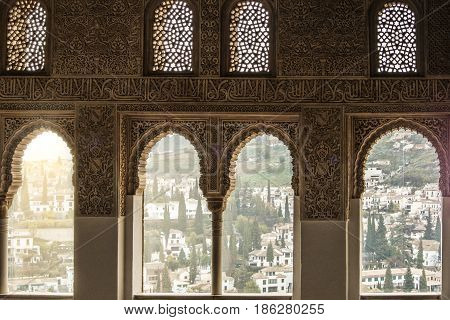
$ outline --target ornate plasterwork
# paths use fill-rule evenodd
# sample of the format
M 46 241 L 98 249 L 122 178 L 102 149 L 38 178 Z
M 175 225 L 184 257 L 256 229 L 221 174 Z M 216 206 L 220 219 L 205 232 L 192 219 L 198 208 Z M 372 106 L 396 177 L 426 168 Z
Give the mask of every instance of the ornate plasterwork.
M 23 152 L 30 141 L 40 133 L 44 131 L 53 131 L 65 140 L 73 154 L 75 147 L 75 120 L 73 116 L 66 116 L 62 117 L 54 116 L 42 116 L 29 117 L 25 116 L 13 116 L 4 118 L 3 131 L 3 150 L 1 166 L 0 202 L 5 201 L 7 205 L 10 205 L 13 197 L 22 183 L 22 178 L 21 169 Z
M 55 0 L 53 37 L 56 39 L 53 52 L 53 74 L 64 75 L 108 75 L 112 74 L 119 75 L 141 75 L 143 66 L 142 51 L 142 44 L 144 1 L 140 0 L 112 0 L 108 1 L 70 0 Z
M 342 111 L 338 108 L 330 108 L 316 109 L 306 108 L 303 112 L 303 122 L 309 133 L 305 139 L 305 147 L 303 148 L 305 165 L 304 184 L 304 206 L 303 219 L 308 220 L 343 220 L 343 180 L 342 173 L 343 167 L 342 156 L 343 126 Z
M 78 184 L 76 192 L 76 197 L 78 198 L 79 210 L 78 214 L 82 216 L 116 216 L 116 196 L 115 147 L 115 107 L 105 106 L 96 106 L 94 107 L 79 107 L 77 111 L 77 151 L 76 155 Z
M 290 151 L 292 159 L 292 167 L 293 171 L 292 182 L 292 186 L 295 195 L 299 195 L 299 182 L 300 160 L 300 153 L 297 147 L 300 127 L 298 122 L 292 121 L 273 121 L 269 122 L 249 121 L 225 120 L 222 123 L 222 142 L 224 147 L 221 158 L 219 176 L 220 174 L 220 184 L 221 194 L 226 201 L 234 189 L 235 185 L 235 171 L 237 159 L 239 154 L 246 144 L 258 135 L 266 134 L 271 135 L 276 137 L 286 145 Z
M 121 183 L 121 215 L 125 214 L 124 210 L 125 198 L 126 194 L 131 195 L 142 195 L 145 187 L 146 171 L 146 165 L 147 159 L 151 150 L 156 143 L 166 136 L 172 133 L 180 134 L 192 143 L 197 152 L 200 163 L 200 173 L 199 186 L 205 196 L 207 192 L 207 182 L 209 167 L 207 151 L 208 149 L 207 119 L 191 120 L 175 120 L 141 119 L 123 117 L 121 120 L 121 163 L 120 167 Z
M 364 174 L 366 161 L 371 149 L 382 136 L 389 132 L 399 129 L 408 129 L 419 133 L 426 137 L 434 147 L 437 153 L 440 164 L 440 174 L 439 185 L 443 196 L 448 196 L 450 188 L 449 179 L 448 159 L 447 157 L 449 145 L 448 137 L 449 133 L 449 123 L 448 118 L 444 117 L 423 118 L 414 117 L 410 118 L 399 118 L 395 119 L 389 118 L 353 118 L 353 135 L 354 139 L 353 150 L 353 154 L 355 161 L 353 171 L 353 198 L 361 198 L 364 188 Z
M 220 15 L 219 11 L 220 5 L 220 0 L 201 0 L 201 26 L 200 39 L 201 43 L 200 48 L 200 72 L 202 75 L 215 76 L 219 75 L 220 70 L 219 59 L 220 54 L 219 53 L 220 41 L 219 37 L 220 31 Z
M 345 75 L 356 76 L 368 74 L 368 43 L 366 33 L 366 12 L 365 1 L 355 0 L 323 0 L 319 2 L 308 0 L 278 0 L 279 16 L 278 22 L 279 26 L 279 38 L 278 69 L 281 75 L 290 76 L 341 76 Z
M 163 77 L 155 78 L 146 77 L 122 78 L 41 78 L 37 77 L 33 78 L 26 77 L 6 78 L 2 77 L 0 81 L 0 101 L 20 101 L 65 102 L 86 101 L 122 103 L 132 102 L 191 103 L 220 103 L 224 102 L 241 104 L 248 103 L 256 104 L 261 103 L 306 103 L 319 104 L 328 103 L 333 104 L 354 103 L 450 103 L 450 79 L 303 79 L 281 78 L 272 79 L 254 78 L 249 79 L 239 78 L 167 78 Z

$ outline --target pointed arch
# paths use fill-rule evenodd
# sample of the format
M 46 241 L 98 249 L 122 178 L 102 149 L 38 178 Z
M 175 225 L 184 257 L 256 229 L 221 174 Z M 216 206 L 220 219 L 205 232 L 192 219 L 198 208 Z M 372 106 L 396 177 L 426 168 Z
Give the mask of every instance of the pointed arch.
M 361 197 L 365 189 L 364 178 L 365 165 L 370 152 L 375 144 L 386 134 L 392 131 L 400 129 L 407 129 L 418 133 L 424 136 L 434 147 L 439 160 L 440 168 L 439 187 L 443 196 L 448 196 L 450 187 L 449 180 L 448 161 L 445 148 L 444 147 L 434 133 L 430 131 L 427 127 L 412 120 L 401 118 L 386 123 L 375 130 L 368 135 L 363 142 L 356 155 L 353 176 L 353 198 L 357 199 Z
M 156 143 L 160 141 L 165 137 L 171 134 L 179 134 L 188 140 L 193 146 L 196 151 L 199 158 L 200 172 L 199 186 L 204 196 L 206 196 L 207 190 L 206 186 L 208 167 L 207 154 L 202 144 L 196 136 L 181 124 L 170 122 L 165 122 L 150 129 L 142 136 L 132 148 L 128 169 L 128 195 L 142 195 L 144 191 L 146 183 L 146 165 L 149 154 Z
M 249 126 L 235 134 L 230 141 L 225 147 L 221 162 L 221 171 L 220 176 L 222 177 L 221 188 L 221 192 L 226 202 L 234 189 L 236 181 L 235 172 L 238 157 L 245 145 L 256 137 L 265 134 L 273 136 L 280 140 L 289 149 L 292 160 L 292 167 L 293 173 L 291 183 L 291 185 L 295 195 L 299 195 L 299 181 L 300 155 L 297 147 L 295 143 L 286 133 L 272 125 L 262 123 L 258 123 Z
M 36 136 L 45 131 L 52 131 L 63 139 L 69 148 L 73 157 L 75 154 L 75 145 L 74 138 L 63 127 L 48 120 L 42 119 L 38 119 L 23 126 L 9 139 L 4 149 L 1 166 L 0 200 L 5 201 L 8 206 L 9 207 L 15 194 L 22 183 L 22 177 L 21 173 L 22 169 L 22 156 L 27 146 Z M 73 181 L 75 186 L 75 171 L 74 169 Z M 75 156 L 73 162 L 75 168 Z

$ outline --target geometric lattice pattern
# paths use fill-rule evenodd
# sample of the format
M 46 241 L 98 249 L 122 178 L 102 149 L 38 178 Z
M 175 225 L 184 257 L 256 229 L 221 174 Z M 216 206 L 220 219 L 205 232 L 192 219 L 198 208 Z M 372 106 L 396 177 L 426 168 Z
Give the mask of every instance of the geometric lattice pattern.
M 390 2 L 385 4 L 383 9 L 378 13 L 377 34 L 378 62 L 378 72 L 393 72 L 398 73 L 413 72 L 417 72 L 416 61 L 416 29 L 415 25 L 416 21 L 414 13 L 405 3 L 395 2 Z
M 156 9 L 154 14 L 153 37 L 153 71 L 182 72 L 187 72 L 192 71 L 193 41 L 193 13 L 185 1 L 171 0 L 165 0 Z
M 269 52 L 270 48 L 269 43 L 270 39 L 269 32 L 269 11 L 263 6 L 261 2 L 253 1 L 239 1 L 231 12 L 230 37 L 230 72 L 269 72 Z
M 46 11 L 39 1 L 33 0 L 20 0 L 9 10 L 7 26 L 7 70 L 16 71 L 38 71 L 43 69 L 45 64 L 46 28 L 46 22 L 47 16 Z

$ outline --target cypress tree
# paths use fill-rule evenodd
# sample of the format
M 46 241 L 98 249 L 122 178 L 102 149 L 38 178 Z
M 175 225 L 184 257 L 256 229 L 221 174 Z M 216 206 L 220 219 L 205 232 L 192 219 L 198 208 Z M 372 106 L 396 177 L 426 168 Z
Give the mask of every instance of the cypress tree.
M 235 265 L 237 258 L 237 248 L 236 237 L 234 233 L 230 236 L 229 246 L 230 254 L 230 265 L 233 266 Z
M 162 273 L 162 292 L 165 293 L 169 293 L 172 291 L 171 288 L 171 283 L 169 275 L 168 267 L 166 265 Z
M 270 242 L 267 248 L 267 261 L 271 264 L 273 263 L 274 259 L 274 252 L 272 244 L 272 242 Z
M 251 233 L 252 237 L 252 246 L 253 250 L 257 249 L 261 249 L 261 233 L 258 222 L 257 222 L 255 218 L 253 225 L 252 223 L 252 229 Z
M 202 243 L 202 253 L 203 255 L 207 254 L 207 245 L 206 238 L 204 235 Z
M 281 204 L 278 208 L 278 217 L 283 218 L 283 212 L 282 214 Z
M 184 197 L 182 194 L 179 194 L 179 198 L 178 215 L 178 227 L 182 232 L 186 232 L 187 222 L 186 209 L 186 205 Z
M 288 196 L 286 196 L 285 205 L 285 213 L 284 220 L 286 223 L 290 223 L 290 219 L 289 204 Z
M 157 273 L 157 281 L 156 292 L 162 293 L 160 292 L 162 292 L 161 285 L 161 273 L 159 270 Z
M 180 265 L 180 267 L 185 267 L 187 265 L 187 261 L 185 251 L 184 253 L 183 247 L 180 251 L 179 255 L 178 256 L 178 261 Z
M 422 238 L 419 243 L 418 251 L 417 256 L 416 265 L 419 269 L 423 268 L 424 259 L 423 254 L 423 247 Z
M 393 292 L 394 288 L 392 273 L 390 265 L 388 265 L 385 275 L 383 291 L 387 293 Z
M 189 270 L 189 278 L 190 284 L 194 284 L 195 282 L 196 277 L 198 273 L 198 266 L 197 255 L 196 250 L 194 246 L 192 246 L 190 257 Z
M 390 255 L 389 244 L 386 235 L 386 229 L 383 215 L 380 215 L 378 221 L 378 227 L 375 235 L 374 248 L 377 255 L 377 260 L 382 260 L 388 258 Z
M 414 288 L 414 282 L 411 270 L 409 266 L 408 265 L 407 271 L 404 277 L 404 279 L 403 290 L 406 292 L 411 292 Z
M 195 232 L 198 234 L 203 234 L 203 213 L 202 208 L 201 201 L 202 200 L 198 199 L 196 212 L 195 217 L 194 226 L 195 224 Z
M 167 205 L 166 205 L 164 210 L 163 223 L 163 232 L 165 236 L 166 241 L 168 240 L 170 229 L 170 213 Z
M 441 242 L 441 221 L 439 215 L 437 218 L 435 230 L 434 235 L 434 240 Z
M 284 237 L 285 235 L 284 231 L 281 238 L 281 242 L 280 246 L 283 248 L 287 247 L 286 246 L 285 239 Z
M 269 179 L 267 180 L 268 184 L 267 189 L 268 187 L 267 194 L 267 205 L 270 206 L 271 202 L 271 190 L 270 181 Z
M 423 239 L 428 240 L 433 240 L 433 229 L 431 216 L 430 212 L 427 217 L 427 223 L 426 228 Z
M 426 270 L 422 269 L 422 274 L 420 278 L 419 287 L 420 292 L 426 292 L 428 291 L 427 284 L 426 276 L 425 271 Z

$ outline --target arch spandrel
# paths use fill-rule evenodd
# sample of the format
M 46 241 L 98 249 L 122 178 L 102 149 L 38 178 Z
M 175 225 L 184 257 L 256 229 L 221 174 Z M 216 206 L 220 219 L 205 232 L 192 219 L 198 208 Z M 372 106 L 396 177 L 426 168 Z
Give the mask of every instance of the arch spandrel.
M 208 160 L 206 150 L 206 141 L 201 141 L 196 133 L 191 130 L 192 126 L 182 122 L 164 122 L 153 126 L 144 133 L 136 142 L 131 149 L 130 156 L 128 163 L 128 183 L 127 187 L 129 195 L 142 195 L 145 187 L 146 169 L 146 164 L 149 154 L 156 143 L 160 141 L 165 137 L 171 134 L 179 134 L 188 140 L 192 145 L 196 151 L 199 158 L 200 172 L 199 186 L 203 193 L 203 195 L 207 195 L 207 188 Z M 200 131 L 204 132 L 206 125 L 205 121 L 194 126 Z
M 439 187 L 443 196 L 450 196 L 450 190 L 447 152 L 445 146 L 431 129 L 424 124 L 414 119 L 399 118 L 394 120 L 388 120 L 380 121 L 380 125 L 370 131 L 366 131 L 366 137 L 359 137 L 360 147 L 354 150 L 355 161 L 353 173 L 353 198 L 357 199 L 361 197 L 365 189 L 364 182 L 364 174 L 366 162 L 372 148 L 385 134 L 400 129 L 410 130 L 418 133 L 424 136 L 433 146 L 437 154 L 440 166 Z M 355 128 L 357 132 L 359 128 Z
M 289 149 L 292 160 L 292 168 L 293 172 L 291 184 L 295 195 L 299 195 L 299 185 L 300 159 L 299 152 L 294 139 L 290 134 L 298 135 L 298 123 L 294 122 L 286 122 L 284 126 L 261 123 L 250 123 L 245 124 L 233 134 L 222 133 L 224 137 L 229 137 L 229 141 L 224 141 L 224 150 L 221 159 L 220 173 L 221 181 L 221 194 L 226 201 L 229 197 L 234 189 L 235 185 L 235 172 L 238 156 L 247 143 L 256 137 L 264 134 L 273 136 L 279 139 Z M 288 128 L 292 129 L 293 124 L 296 130 L 285 130 Z
M 20 119 L 16 122 L 17 126 L 5 133 L 6 138 L 1 163 L 0 203 L 3 200 L 9 207 L 16 192 L 21 185 L 22 181 L 21 168 L 22 170 L 22 158 L 24 151 L 29 143 L 42 132 L 49 131 L 53 132 L 62 138 L 70 149 L 73 156 L 75 148 L 74 137 L 74 118 L 50 120 L 52 119 Z

